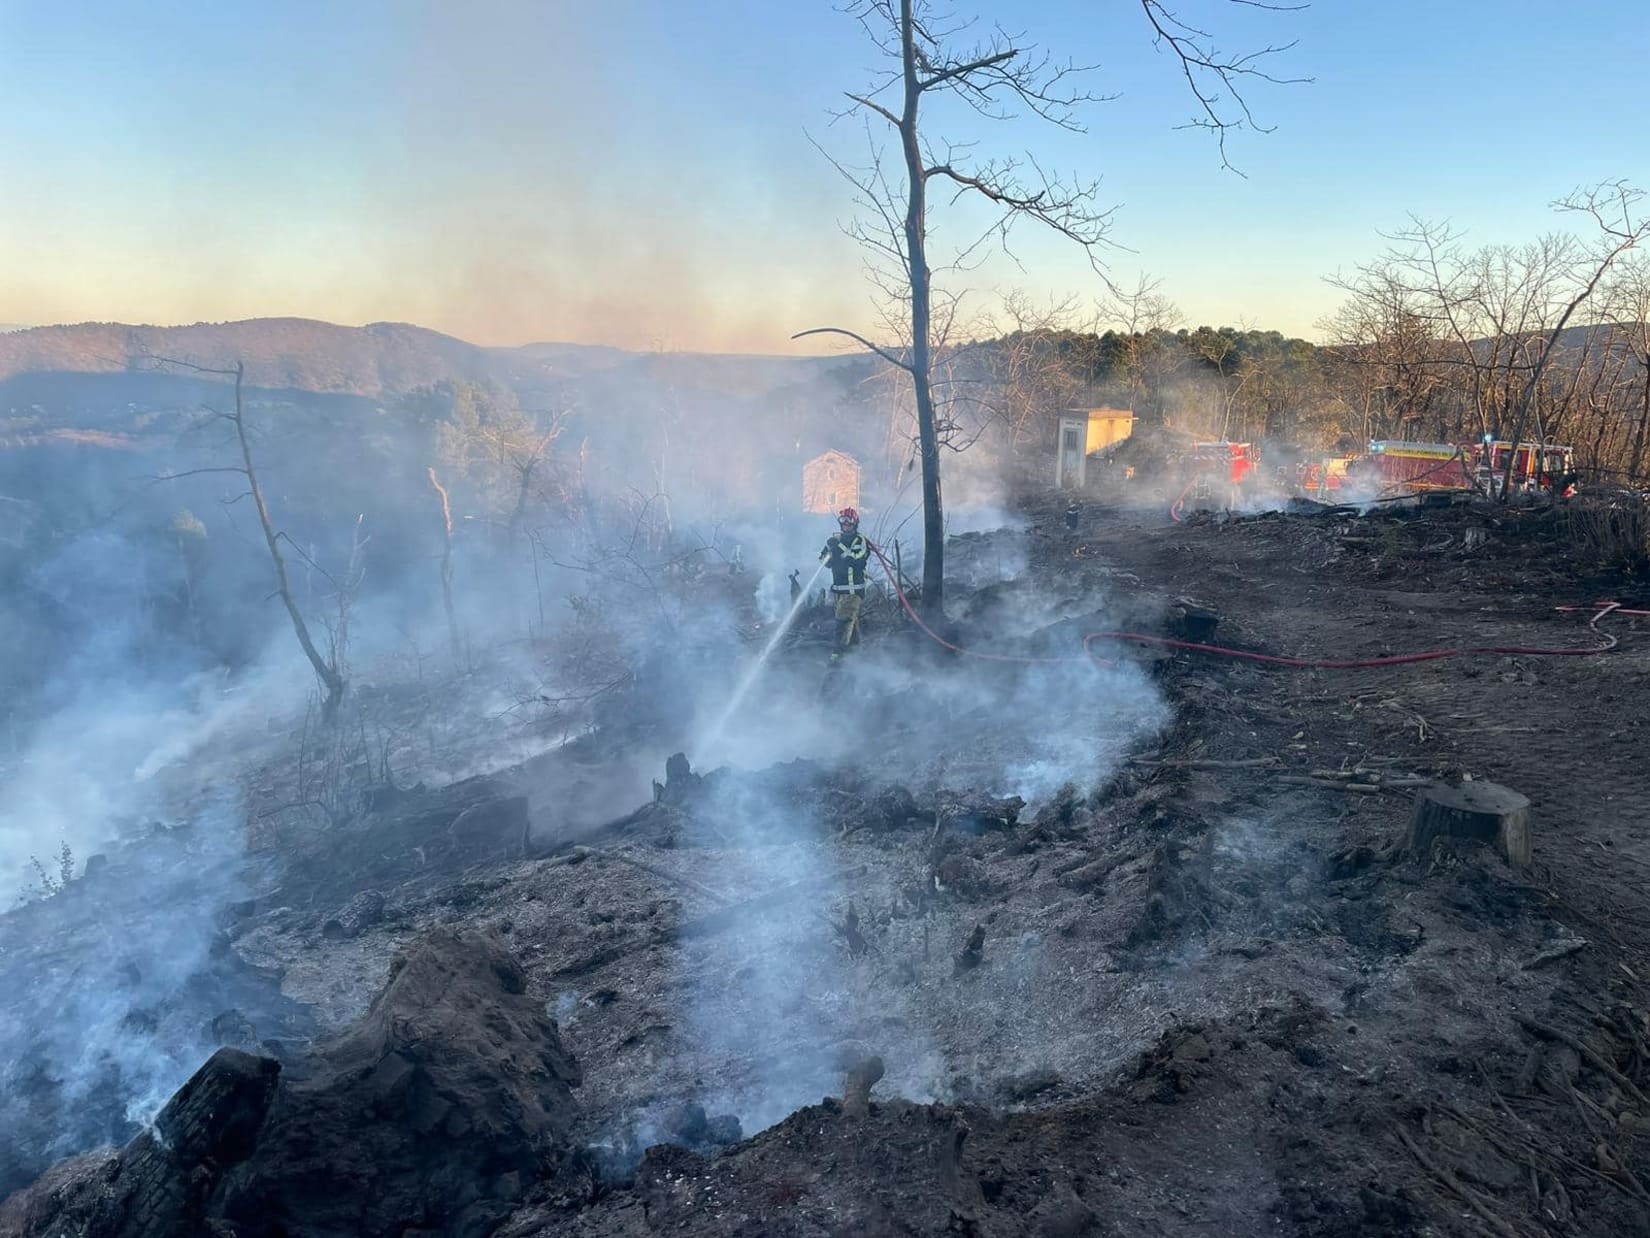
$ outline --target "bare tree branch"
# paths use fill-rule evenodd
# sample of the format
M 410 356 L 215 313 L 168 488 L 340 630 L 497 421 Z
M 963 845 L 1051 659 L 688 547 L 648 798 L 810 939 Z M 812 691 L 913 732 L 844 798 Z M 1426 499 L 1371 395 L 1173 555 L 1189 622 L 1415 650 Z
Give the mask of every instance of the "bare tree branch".
M 1262 67 L 1262 62 L 1292 49 L 1296 42 L 1267 46 L 1252 52 L 1232 54 L 1221 51 L 1210 34 L 1181 20 L 1162 0 L 1141 0 L 1141 5 L 1160 47 L 1166 47 L 1177 59 L 1184 79 L 1201 113 L 1184 127 L 1207 129 L 1216 136 L 1222 167 L 1243 175 L 1228 159 L 1226 142 L 1229 132 L 1247 127 L 1263 133 L 1272 131 L 1256 122 L 1244 92 L 1245 78 L 1273 84 L 1306 84 L 1312 78 L 1275 76 Z M 1239 6 L 1275 12 L 1297 12 L 1306 5 L 1279 5 L 1250 0 L 1229 0 Z
M 833 327 L 812 328 L 793 334 L 790 338 L 794 340 L 810 336 L 824 334 L 834 334 L 850 338 L 889 363 L 909 372 L 911 368 L 910 364 L 889 351 L 873 343 L 861 335 L 848 329 Z

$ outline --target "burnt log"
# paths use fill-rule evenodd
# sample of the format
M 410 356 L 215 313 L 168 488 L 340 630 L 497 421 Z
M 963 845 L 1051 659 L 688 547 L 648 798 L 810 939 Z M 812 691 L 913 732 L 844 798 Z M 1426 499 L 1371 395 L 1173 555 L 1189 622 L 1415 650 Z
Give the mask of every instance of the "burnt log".
M 1026 802 L 1018 796 L 1001 799 L 984 794 L 942 793 L 936 805 L 936 818 L 940 825 L 966 833 L 977 835 L 992 831 L 1013 829 Z
M 0 1206 L 0 1238 L 36 1238 L 71 1233 L 83 1238 L 317 1238 L 345 1234 L 483 1238 L 516 1209 L 526 1185 L 587 1194 L 588 1171 L 571 1144 L 579 1070 L 541 1004 L 527 992 L 527 976 L 496 936 L 436 930 L 395 961 L 387 983 L 361 1021 L 304 1065 L 303 1078 L 280 1080 L 280 1064 L 231 1049 L 220 1049 L 161 1112 L 154 1127 L 117 1152 L 68 1162 Z
M 909 790 L 903 786 L 893 785 L 880 790 L 863 803 L 862 819 L 864 824 L 875 832 L 892 832 L 905 827 L 908 822 L 921 815 L 915 798 Z
M 16 1238 L 73 1233 L 88 1238 L 202 1238 L 212 1233 L 211 1202 L 223 1176 L 254 1153 L 277 1091 L 280 1063 L 225 1047 L 214 1054 L 161 1111 L 153 1131 L 144 1133 L 116 1154 L 96 1154 L 63 1164 L 0 1206 L 0 1237 Z
M 375 890 L 365 890 L 356 894 L 338 911 L 323 921 L 320 931 L 324 939 L 335 941 L 353 939 L 382 919 L 386 903 L 385 895 Z
M 519 857 L 527 854 L 530 827 L 528 798 L 524 796 L 506 796 L 471 805 L 454 818 L 448 830 L 455 852 L 461 856 L 484 857 Z
M 258 1142 L 257 1154 L 226 1176 L 215 1215 L 249 1238 L 309 1238 L 330 1234 L 400 1234 L 411 1229 L 451 1238 L 472 1238 L 492 1231 L 513 1208 L 522 1184 L 573 1171 L 569 1144 L 580 1072 L 540 1003 L 527 993 L 527 976 L 496 936 L 436 930 L 394 962 L 388 982 L 359 1023 L 322 1051 L 312 1077 L 281 1088 Z
M 257 1135 L 271 1106 L 281 1069 L 279 1062 L 228 1048 L 219 1049 L 167 1104 L 156 1120 L 155 1129 L 176 1163 L 192 1170 L 207 1162 L 223 1167 L 245 1161 L 256 1147 Z
M 1404 849 L 1415 854 L 1427 853 L 1440 839 L 1493 844 L 1511 864 L 1522 867 L 1530 865 L 1533 851 L 1529 799 L 1512 789 L 1489 782 L 1473 781 L 1456 784 L 1437 784 L 1417 791 Z

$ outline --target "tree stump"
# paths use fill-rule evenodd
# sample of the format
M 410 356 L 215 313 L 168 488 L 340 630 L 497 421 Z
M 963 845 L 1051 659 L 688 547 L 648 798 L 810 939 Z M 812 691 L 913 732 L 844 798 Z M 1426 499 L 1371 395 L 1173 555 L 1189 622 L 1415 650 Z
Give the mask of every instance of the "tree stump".
M 1494 844 L 1512 865 L 1528 867 L 1532 857 L 1532 839 L 1528 798 L 1509 788 L 1488 782 L 1472 781 L 1458 784 L 1439 784 L 1421 789 L 1416 796 L 1405 849 L 1411 852 L 1428 852 L 1436 840 L 1446 838 Z
M 881 1056 L 869 1054 L 858 1042 L 845 1042 L 835 1051 L 836 1066 L 846 1072 L 843 1102 L 843 1111 L 848 1117 L 862 1118 L 868 1115 L 871 1090 L 886 1072 Z
M 1171 608 L 1170 615 L 1178 634 L 1187 640 L 1198 643 L 1209 643 L 1214 639 L 1218 625 L 1223 616 L 1219 610 L 1211 605 L 1191 598 L 1182 597 L 1176 599 Z
M 983 948 L 985 940 L 984 924 L 976 924 L 963 949 L 954 959 L 954 975 L 960 975 L 977 967 L 983 959 Z

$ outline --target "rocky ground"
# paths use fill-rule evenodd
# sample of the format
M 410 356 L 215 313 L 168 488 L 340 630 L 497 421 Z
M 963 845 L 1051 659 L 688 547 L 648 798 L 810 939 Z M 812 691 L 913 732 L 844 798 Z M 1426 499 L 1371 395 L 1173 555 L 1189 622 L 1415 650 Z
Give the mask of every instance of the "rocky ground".
M 610 717 L 603 730 L 506 770 L 432 790 L 382 790 L 338 825 L 261 832 L 254 868 L 154 1017 L 195 1022 L 200 1058 L 226 1044 L 148 1131 L 106 1121 L 101 1138 L 130 1143 L 62 1165 L 0 1209 L 0 1234 L 772 1234 L 1612 1234 L 1650 1232 L 1650 920 L 1640 890 L 1650 863 L 1650 784 L 1641 773 L 1650 650 L 1639 619 L 1555 612 L 1633 587 L 1577 561 L 1553 515 L 1467 508 L 1168 520 L 1046 498 L 1027 504 L 1024 528 L 955 542 L 954 643 L 1043 661 L 1011 665 L 948 655 L 883 604 L 861 657 L 823 687 L 810 633 L 787 647 L 732 719 L 701 721 L 667 771 L 670 736 Z M 1417 784 L 1469 778 L 1514 786 L 1532 800 L 1535 863 L 1515 868 L 1487 845 L 1401 848 Z M 1304 671 L 1109 640 L 1084 657 L 1083 633 L 1183 627 L 1188 603 L 1219 618 L 1216 643 L 1258 652 L 1347 660 L 1453 646 L 1620 646 L 1600 657 L 1497 655 L 1362 670 Z M 81 931 L 148 845 L 16 915 L 63 917 L 59 940 Z M 17 993 L 63 970 L 33 955 L 1 959 Z M 171 838 L 180 875 L 200 872 L 200 846 Z

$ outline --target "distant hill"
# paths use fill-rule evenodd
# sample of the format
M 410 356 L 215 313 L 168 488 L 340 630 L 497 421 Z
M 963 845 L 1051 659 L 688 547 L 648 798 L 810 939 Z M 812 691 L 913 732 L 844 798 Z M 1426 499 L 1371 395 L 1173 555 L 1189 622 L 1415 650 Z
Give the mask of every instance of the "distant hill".
M 735 356 L 671 353 L 632 353 L 618 348 L 543 342 L 511 348 L 487 348 L 408 323 L 376 323 L 356 328 L 302 318 L 262 318 L 171 327 L 101 323 L 33 327 L 0 334 L 0 384 L 25 374 L 138 374 L 166 369 L 163 358 L 217 370 L 244 362 L 249 387 L 385 400 L 441 382 L 493 382 L 525 392 L 596 376 L 630 372 L 643 381 L 750 395 L 795 383 L 855 359 Z
M 432 458 L 434 426 L 452 397 L 433 388 L 477 383 L 507 389 L 524 410 L 566 412 L 565 429 L 590 476 L 614 491 L 658 485 L 667 465 L 676 498 L 695 490 L 720 502 L 752 503 L 792 489 L 800 461 L 830 446 L 871 457 L 886 435 L 884 420 L 870 415 L 863 379 L 873 368 L 864 355 L 815 358 L 645 352 L 561 343 L 490 349 L 410 324 L 380 323 L 354 328 L 296 317 L 172 327 L 95 323 L 34 328 L 0 336 L 0 495 L 83 494 L 98 468 L 124 477 L 165 472 L 188 453 L 201 410 L 227 407 L 227 378 L 187 367 L 221 371 L 245 364 L 249 405 L 265 430 L 275 428 L 293 459 L 285 475 L 296 488 L 322 455 L 348 462 L 345 479 L 329 471 L 333 493 L 354 493 L 354 482 Z M 324 491 L 287 496 L 325 526 L 332 518 Z M 427 499 L 421 463 L 411 484 L 390 488 L 410 504 Z
M 444 380 L 484 381 L 500 377 L 488 351 L 440 333 L 405 324 L 372 324 L 358 329 L 295 317 L 173 327 L 94 323 L 39 327 L 0 336 L 0 382 L 25 374 L 54 373 L 98 374 L 147 372 L 161 367 L 162 357 L 208 368 L 231 368 L 238 359 L 245 363 L 250 386 L 381 398 Z

